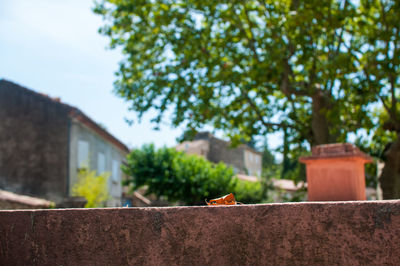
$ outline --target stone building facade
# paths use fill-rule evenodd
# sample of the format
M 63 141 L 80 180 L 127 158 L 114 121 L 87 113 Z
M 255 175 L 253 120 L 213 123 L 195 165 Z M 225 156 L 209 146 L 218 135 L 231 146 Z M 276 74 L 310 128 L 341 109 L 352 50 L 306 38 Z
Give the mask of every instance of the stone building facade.
M 69 201 L 72 194 L 71 188 L 76 182 L 78 169 L 84 166 L 97 171 L 98 173 L 109 172 L 111 176 L 109 180 L 109 190 L 112 197 L 106 205 L 110 206 L 120 206 L 122 191 L 121 183 L 122 175 L 120 166 L 128 152 L 128 148 L 124 144 L 98 125 L 78 109 L 61 102 L 58 98 L 54 99 L 28 89 L 6 80 L 0 80 L 0 188 L 11 192 L 44 198 L 52 201 L 59 205 Z
M 176 148 L 178 150 L 184 151 L 189 154 L 197 154 L 214 163 L 223 162 L 233 167 L 236 173 L 260 177 L 262 168 L 262 154 L 247 145 L 240 145 L 234 148 L 230 147 L 230 143 L 226 141 L 217 138 L 208 132 L 201 132 L 196 135 L 193 141 L 185 141 L 179 144 Z

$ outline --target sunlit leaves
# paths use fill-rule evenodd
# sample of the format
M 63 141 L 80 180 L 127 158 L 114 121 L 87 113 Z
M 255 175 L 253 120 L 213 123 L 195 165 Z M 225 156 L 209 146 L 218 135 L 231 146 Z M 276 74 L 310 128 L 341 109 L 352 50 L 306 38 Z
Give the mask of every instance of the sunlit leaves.
M 147 194 L 153 194 L 159 197 L 163 197 L 172 203 L 178 201 L 188 204 L 203 204 L 206 198 L 210 199 L 234 192 L 236 188 L 236 181 L 233 170 L 222 163 L 218 164 L 214 164 L 200 157 L 193 155 L 187 155 L 174 149 L 163 148 L 156 150 L 153 145 L 146 145 L 139 149 L 134 150 L 127 156 L 127 163 L 123 166 L 123 170 L 130 178 L 125 181 L 125 185 L 131 186 L 135 190 L 142 187 L 147 187 Z
M 109 174 L 105 173 L 100 175 L 96 175 L 96 171 L 92 171 L 87 169 L 81 169 L 78 174 L 77 181 L 72 188 L 72 195 L 77 196 L 84 197 L 87 202 L 85 206 L 87 208 L 104 207 L 106 202 L 110 197 L 108 189 L 108 182 Z
M 309 1 L 279 1 L 275 0 L 261 1 L 194 1 L 143 0 L 139 1 L 102 1 L 96 5 L 95 12 L 103 16 L 105 24 L 101 32 L 111 38 L 111 47 L 121 47 L 123 56 L 114 90 L 131 104 L 131 109 L 141 115 L 153 108 L 158 112 L 152 121 L 158 123 L 162 121 L 164 112 L 172 112 L 171 122 L 174 126 L 185 124 L 190 128 L 200 128 L 207 124 L 226 131 L 230 136 L 237 135 L 246 138 L 288 128 L 296 136 L 296 141 L 307 141 L 313 145 L 346 139 L 347 133 L 355 131 L 362 125 L 371 124 L 365 106 L 377 99 L 370 94 L 360 95 L 360 90 L 364 91 L 368 83 L 355 78 L 362 65 L 367 64 L 372 79 L 381 81 L 383 76 L 394 68 L 398 62 L 394 53 L 390 63 L 380 62 L 385 50 L 382 39 L 393 38 L 383 26 L 380 15 L 379 1 L 366 0 L 361 2 L 344 0 L 328 1 L 313 0 Z M 389 4 L 383 9 L 389 14 L 398 7 L 390 1 L 382 1 Z M 389 15 L 385 18 L 388 25 L 396 23 L 396 16 Z M 373 51 L 362 45 L 367 41 L 377 46 Z M 354 38 L 359 32 L 363 38 Z M 361 55 L 366 52 L 370 54 L 366 57 Z M 317 135 L 327 135 L 321 139 Z

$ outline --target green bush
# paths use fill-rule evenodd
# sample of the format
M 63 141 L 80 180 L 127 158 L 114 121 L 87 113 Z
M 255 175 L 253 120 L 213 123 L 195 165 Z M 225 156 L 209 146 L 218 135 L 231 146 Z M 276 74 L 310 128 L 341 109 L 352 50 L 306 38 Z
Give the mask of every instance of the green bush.
M 96 176 L 96 171 L 92 171 L 85 169 L 81 169 L 78 173 L 78 180 L 72 188 L 72 195 L 77 196 L 84 197 L 87 201 L 85 208 L 104 207 L 105 203 L 109 197 L 108 189 L 108 185 L 107 183 L 109 175 L 105 173 L 101 175 Z
M 124 185 L 129 185 L 133 191 L 142 187 L 147 187 L 147 194 L 154 194 L 158 197 L 162 197 L 171 202 L 181 202 L 188 205 L 193 205 L 204 204 L 204 200 L 219 197 L 235 191 L 237 181 L 231 168 L 223 164 L 214 164 L 201 157 L 194 155 L 188 155 L 171 148 L 163 148 L 156 150 L 153 145 L 145 145 L 140 149 L 134 149 L 127 157 L 127 164 L 122 167 L 123 172 L 131 177 L 124 182 Z
M 264 190 L 261 183 L 259 182 L 251 182 L 242 180 L 238 180 L 235 188 L 234 193 L 236 200 L 242 203 L 247 204 L 262 203 L 265 197 L 265 195 Z

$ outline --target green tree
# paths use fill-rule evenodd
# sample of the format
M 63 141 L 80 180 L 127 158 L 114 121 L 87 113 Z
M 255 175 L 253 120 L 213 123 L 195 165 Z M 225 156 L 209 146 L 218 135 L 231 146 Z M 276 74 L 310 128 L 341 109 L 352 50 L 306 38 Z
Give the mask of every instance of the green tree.
M 127 164 L 123 166 L 123 170 L 130 178 L 124 182 L 124 185 L 131 186 L 132 191 L 142 187 L 147 187 L 147 194 L 153 194 L 159 197 L 165 197 L 168 201 L 175 202 L 182 202 L 189 205 L 198 204 L 204 204 L 204 200 L 218 197 L 235 191 L 236 185 L 236 181 L 233 170 L 221 163 L 217 164 L 210 163 L 201 157 L 194 155 L 188 155 L 171 148 L 167 148 L 155 149 L 153 145 L 146 145 L 139 149 L 134 150 L 127 156 Z
M 104 207 L 105 203 L 109 197 L 108 188 L 108 180 L 109 176 L 108 174 L 96 175 L 96 171 L 91 171 L 87 169 L 83 168 L 78 173 L 78 178 L 77 183 L 75 183 L 72 189 L 72 196 L 79 196 L 84 197 L 87 201 L 85 208 Z
M 359 16 L 356 21 L 356 30 L 354 36 L 357 47 L 354 57 L 358 62 L 359 71 L 357 78 L 360 87 L 366 88 L 363 94 L 363 98 L 368 98 L 379 101 L 382 107 L 378 112 L 371 149 L 385 161 L 385 166 L 379 179 L 381 184 L 384 199 L 400 198 L 400 107 L 399 103 L 400 75 L 400 2 L 392 0 L 360 0 Z
M 268 145 L 267 139 L 265 139 L 262 149 L 262 168 L 269 168 L 277 164 L 276 163 L 276 162 L 274 154 L 271 151 Z
M 277 163 L 274 155 L 271 151 L 268 145 L 267 138 L 265 138 L 262 146 L 260 149 L 262 153 L 262 171 L 261 178 L 267 183 L 272 178 L 278 179 L 280 176 L 281 169 L 281 165 Z
M 116 93 L 130 102 L 132 110 L 138 112 L 139 117 L 153 107 L 159 114 L 152 121 L 160 122 L 166 110 L 173 110 L 172 124 L 176 126 L 186 122 L 189 128 L 196 129 L 208 124 L 228 132 L 233 141 L 237 139 L 249 141 L 253 135 L 261 135 L 284 128 L 289 132 L 291 143 L 307 143 L 314 145 L 345 140 L 347 132 L 354 131 L 365 117 L 359 97 L 346 97 L 353 92 L 353 82 L 347 76 L 354 71 L 350 39 L 344 37 L 352 31 L 352 19 L 356 14 L 356 6 L 350 1 L 277 1 L 193 1 L 141 1 L 103 0 L 96 5 L 94 11 L 103 16 L 107 24 L 99 31 L 111 38 L 111 48 L 121 47 L 124 55 L 115 84 Z M 348 112 L 354 98 L 359 101 L 357 107 Z
M 177 137 L 176 140 L 179 143 L 181 143 L 185 141 L 192 141 L 195 137 L 198 132 L 194 129 L 189 128 L 189 129 L 184 130 L 184 131 L 181 136 Z
M 103 16 L 105 24 L 99 32 L 111 38 L 111 48 L 121 47 L 124 55 L 117 73 L 118 78 L 114 85 L 116 93 L 130 102 L 132 110 L 138 112 L 139 117 L 152 108 L 158 112 L 152 121 L 160 122 L 166 110 L 172 110 L 172 124 L 176 126 L 186 122 L 188 128 L 197 129 L 208 123 L 227 132 L 233 140 L 251 140 L 252 135 L 263 135 L 278 130 L 284 131 L 286 137 L 284 151 L 285 165 L 313 145 L 346 141 L 348 132 L 356 132 L 359 128 L 372 129 L 375 122 L 380 124 L 376 139 L 390 139 L 386 146 L 384 158 L 386 162 L 380 181 L 386 198 L 400 198 L 400 159 L 399 73 L 400 3 L 394 0 L 364 0 L 300 1 L 296 0 L 236 1 L 170 1 L 166 0 L 150 1 L 102 0 L 95 7 L 95 12 Z M 384 108 L 386 120 L 373 121 L 370 116 L 371 104 L 377 102 Z

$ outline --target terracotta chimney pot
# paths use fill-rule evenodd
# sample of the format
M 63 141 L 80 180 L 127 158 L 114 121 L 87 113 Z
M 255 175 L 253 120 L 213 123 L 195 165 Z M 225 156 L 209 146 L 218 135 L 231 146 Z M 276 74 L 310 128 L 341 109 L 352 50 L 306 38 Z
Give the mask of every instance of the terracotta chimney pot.
M 362 152 L 355 146 L 349 143 L 339 143 L 333 144 L 320 145 L 312 148 L 312 155 L 307 157 L 301 157 L 300 162 L 306 164 L 307 181 L 308 189 L 308 201 L 339 201 L 362 200 L 366 200 L 365 175 L 364 164 L 372 162 L 372 158 L 366 154 Z

